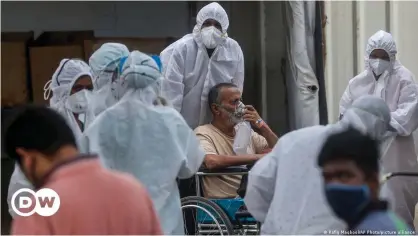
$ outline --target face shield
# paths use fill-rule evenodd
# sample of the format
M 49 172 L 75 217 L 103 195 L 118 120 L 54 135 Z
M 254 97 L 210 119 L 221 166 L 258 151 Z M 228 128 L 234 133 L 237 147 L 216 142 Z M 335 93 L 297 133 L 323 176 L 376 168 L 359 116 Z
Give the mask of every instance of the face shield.
M 341 123 L 344 124 L 350 125 L 362 132 L 369 135 L 373 138 L 381 141 L 386 138 L 388 133 L 395 131 L 391 126 L 390 123 L 391 118 L 390 111 L 384 100 L 378 97 L 370 95 L 365 95 L 354 101 L 351 107 L 346 111 L 341 120 Z

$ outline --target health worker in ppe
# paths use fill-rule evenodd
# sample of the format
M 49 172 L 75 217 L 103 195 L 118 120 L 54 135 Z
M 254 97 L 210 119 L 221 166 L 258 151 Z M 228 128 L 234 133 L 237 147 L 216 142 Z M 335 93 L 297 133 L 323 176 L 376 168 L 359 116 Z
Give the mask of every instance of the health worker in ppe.
M 256 220 L 262 223 L 261 234 L 269 235 L 286 234 L 302 235 L 323 234 L 325 230 L 345 230 L 345 224 L 334 215 L 325 198 L 322 184 L 321 172 L 316 163 L 318 155 L 324 142 L 330 134 L 351 126 L 362 132 L 371 136 L 378 140 L 381 140 L 389 125 L 390 120 L 389 109 L 382 99 L 372 96 L 366 96 L 356 100 L 346 112 L 344 117 L 338 123 L 325 126 L 318 125 L 301 129 L 288 133 L 281 137 L 271 152 L 258 161 L 250 171 L 246 195 L 244 201 L 249 211 Z
M 198 12 L 196 19 L 196 24 L 192 33 L 186 35 L 163 50 L 160 55 L 163 66 L 163 74 L 165 78 L 162 85 L 163 94 L 176 110 L 180 112 L 188 124 L 193 129 L 200 125 L 208 124 L 211 120 L 211 113 L 207 105 L 209 90 L 217 84 L 226 82 L 235 84 L 242 92 L 244 80 L 244 60 L 242 51 L 238 43 L 229 37 L 227 33 L 229 25 L 228 17 L 225 11 L 219 4 L 214 2 L 207 5 Z
M 366 47 L 366 53 L 365 64 L 366 70 L 350 80 L 348 85 L 340 101 L 340 113 L 342 117 L 346 110 L 356 98 L 366 94 L 371 94 L 382 98 L 388 106 L 391 112 L 391 126 L 395 128 L 395 132 L 387 132 L 384 145 L 386 146 L 382 153 L 381 162 L 382 166 L 381 171 L 384 173 L 404 171 L 409 171 L 414 172 L 418 171 L 417 155 L 415 151 L 413 133 L 418 128 L 418 87 L 413 74 L 396 59 L 397 48 L 391 34 L 383 31 L 379 31 L 371 36 Z M 418 181 L 413 178 L 398 178 L 390 181 L 382 188 L 381 193 L 383 198 L 387 198 L 393 210 L 412 227 L 413 225 L 414 209 L 415 205 L 418 201 Z
M 170 235 L 184 235 L 183 220 L 179 193 L 176 178 L 189 178 L 195 174 L 202 163 L 205 155 L 204 151 L 200 148 L 198 140 L 183 118 L 173 107 L 160 105 L 160 87 L 162 76 L 156 63 L 150 56 L 134 50 L 127 59 L 122 69 L 121 79 L 124 90 L 122 99 L 113 106 L 101 113 L 89 128 L 85 131 L 82 142 L 82 150 L 86 152 L 98 153 L 103 165 L 109 168 L 129 173 L 133 175 L 144 184 L 150 194 L 161 222 L 164 233 Z
M 83 61 L 78 59 L 63 59 L 51 79 L 45 84 L 44 91 L 44 99 L 49 100 L 50 106 L 64 117 L 65 117 L 76 138 L 79 139 L 84 129 L 93 121 L 94 117 L 93 112 L 89 109 L 89 105 L 93 87 L 91 71 L 90 67 Z M 26 179 L 19 167 L 15 164 L 15 169 L 11 177 L 8 193 L 9 212 L 14 218 L 15 214 L 10 206 L 10 203 L 13 193 L 22 188 L 33 188 Z
M 125 45 L 118 43 L 105 43 L 96 51 L 92 54 L 89 60 L 89 64 L 93 72 L 95 87 L 95 95 L 92 102 L 94 113 L 96 116 L 109 107 L 113 105 L 122 97 L 121 90 L 120 79 L 119 81 L 121 66 L 122 68 L 124 62 L 129 55 L 129 50 Z

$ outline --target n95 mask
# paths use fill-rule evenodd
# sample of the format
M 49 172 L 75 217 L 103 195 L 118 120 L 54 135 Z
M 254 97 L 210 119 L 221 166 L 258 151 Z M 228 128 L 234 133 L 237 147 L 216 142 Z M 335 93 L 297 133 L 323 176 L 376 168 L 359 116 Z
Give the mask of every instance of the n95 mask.
M 370 66 L 372 70 L 375 74 L 377 76 L 379 76 L 384 73 L 383 72 L 389 68 L 390 64 L 390 62 L 385 60 L 379 59 L 371 59 L 369 60 Z
M 206 27 L 202 29 L 201 30 L 201 36 L 203 44 L 209 49 L 213 49 L 215 48 L 221 43 L 222 39 L 222 33 L 220 30 L 213 26 L 209 26 L 211 27 Z
M 90 99 L 91 95 L 91 91 L 84 89 L 82 90 L 77 92 L 69 96 L 67 100 L 67 108 L 72 111 L 72 112 L 77 114 L 84 113 L 86 112 L 88 107 L 88 103 Z

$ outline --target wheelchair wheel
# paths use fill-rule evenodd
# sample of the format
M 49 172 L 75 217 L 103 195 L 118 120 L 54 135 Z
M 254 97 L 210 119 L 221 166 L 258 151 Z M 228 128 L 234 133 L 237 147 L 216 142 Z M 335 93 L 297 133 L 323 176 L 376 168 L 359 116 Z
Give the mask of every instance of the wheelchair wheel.
M 185 232 L 186 235 L 234 235 L 234 227 L 231 222 L 229 218 L 222 208 L 215 203 L 209 200 L 202 197 L 192 196 L 181 199 L 181 205 L 186 226 L 186 220 L 193 220 L 195 223 L 195 232 Z M 192 210 L 192 214 L 187 215 L 185 211 Z M 191 216 L 194 219 L 190 219 Z

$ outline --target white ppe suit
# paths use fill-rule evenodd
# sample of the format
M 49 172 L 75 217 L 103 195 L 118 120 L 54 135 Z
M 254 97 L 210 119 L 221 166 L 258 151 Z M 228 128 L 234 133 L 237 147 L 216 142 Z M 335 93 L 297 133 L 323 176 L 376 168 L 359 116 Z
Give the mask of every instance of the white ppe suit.
M 350 126 L 379 139 L 389 125 L 389 111 L 383 100 L 376 97 L 366 96 L 353 105 L 339 123 L 325 126 L 312 126 L 291 132 L 281 137 L 271 152 L 258 161 L 250 171 L 246 195 L 244 201 L 249 211 L 255 219 L 262 223 L 261 235 L 305 235 L 324 234 L 325 230 L 335 230 L 335 232 L 345 229 L 346 225 L 334 215 L 326 200 L 321 172 L 317 164 L 317 158 L 323 144 L 329 135 Z
M 48 100 L 52 90 L 52 96 L 50 100 L 50 107 L 58 112 L 65 117 L 77 140 L 81 137 L 82 132 L 76 119 L 74 116 L 69 104 L 68 98 L 70 97 L 71 90 L 77 79 L 83 76 L 87 76 L 92 77 L 90 67 L 83 61 L 75 59 L 62 59 L 59 66 L 53 75 L 51 80 L 46 83 L 44 89 L 44 99 Z M 12 196 L 16 191 L 22 188 L 28 188 L 32 189 L 33 187 L 28 181 L 21 170 L 17 163 L 15 165 L 15 169 L 11 177 L 8 192 L 8 196 L 9 212 L 13 218 L 16 216 L 10 205 Z M 94 118 L 94 116 L 91 111 L 87 110 L 83 115 L 78 114 L 82 119 L 79 118 L 86 128 L 91 123 Z
M 121 95 L 118 94 L 120 85 L 119 77 L 121 68 L 124 62 L 129 55 L 129 49 L 125 45 L 118 43 L 105 43 L 97 50 L 92 54 L 89 60 L 89 64 L 92 70 L 95 84 L 94 96 L 92 101 L 94 114 L 97 115 L 109 107 L 113 105 L 120 99 Z
M 244 60 L 242 51 L 238 43 L 234 40 L 228 37 L 227 32 L 229 24 L 228 16 L 223 8 L 217 3 L 211 3 L 201 9 L 197 15 L 197 22 L 192 33 L 186 35 L 163 50 L 160 55 L 163 66 L 163 74 L 165 78 L 162 85 L 163 94 L 176 110 L 180 112 L 188 124 L 193 129 L 200 125 L 207 124 L 211 121 L 211 114 L 207 104 L 207 98 L 209 90 L 217 84 L 226 82 L 236 84 L 242 92 L 244 80 Z M 219 22 L 222 28 L 222 35 L 218 45 L 215 49 L 211 57 L 209 57 L 206 47 L 203 43 L 201 31 L 202 25 L 208 19 L 213 19 Z
M 348 85 L 340 101 L 340 114 L 343 115 L 348 107 L 359 97 L 363 95 L 369 94 L 377 96 L 383 99 L 388 106 L 391 112 L 391 126 L 397 131 L 393 132 L 387 132 L 387 137 L 385 141 L 386 148 L 383 150 L 381 159 L 382 173 L 406 171 L 418 172 L 417 154 L 415 152 L 414 141 L 412 133 L 418 128 L 418 86 L 412 73 L 402 65 L 396 58 L 397 49 L 394 41 L 392 37 L 389 33 L 383 31 L 379 31 L 367 41 L 365 64 L 366 70 L 350 80 Z M 415 205 L 418 201 L 418 180 L 413 178 L 395 177 L 387 182 L 382 188 L 381 192 L 381 196 L 388 199 L 390 204 L 391 208 L 411 226 L 413 225 L 414 209 Z M 387 52 L 390 58 L 390 64 L 389 68 L 385 70 L 378 80 L 375 79 L 371 69 L 369 55 L 376 49 L 381 49 Z
M 161 74 L 157 65 L 151 57 L 137 51 L 132 51 L 122 69 L 121 79 L 124 83 L 125 93 L 121 100 L 101 113 L 89 128 L 85 131 L 82 143 L 82 151 L 97 153 L 104 165 L 108 168 L 129 173 L 133 175 L 144 184 L 149 192 L 161 222 L 164 233 L 171 235 L 184 235 L 183 220 L 179 193 L 176 178 L 189 178 L 195 174 L 203 161 L 205 153 L 200 147 L 196 136 L 179 113 L 172 107 L 153 104 L 160 92 Z

